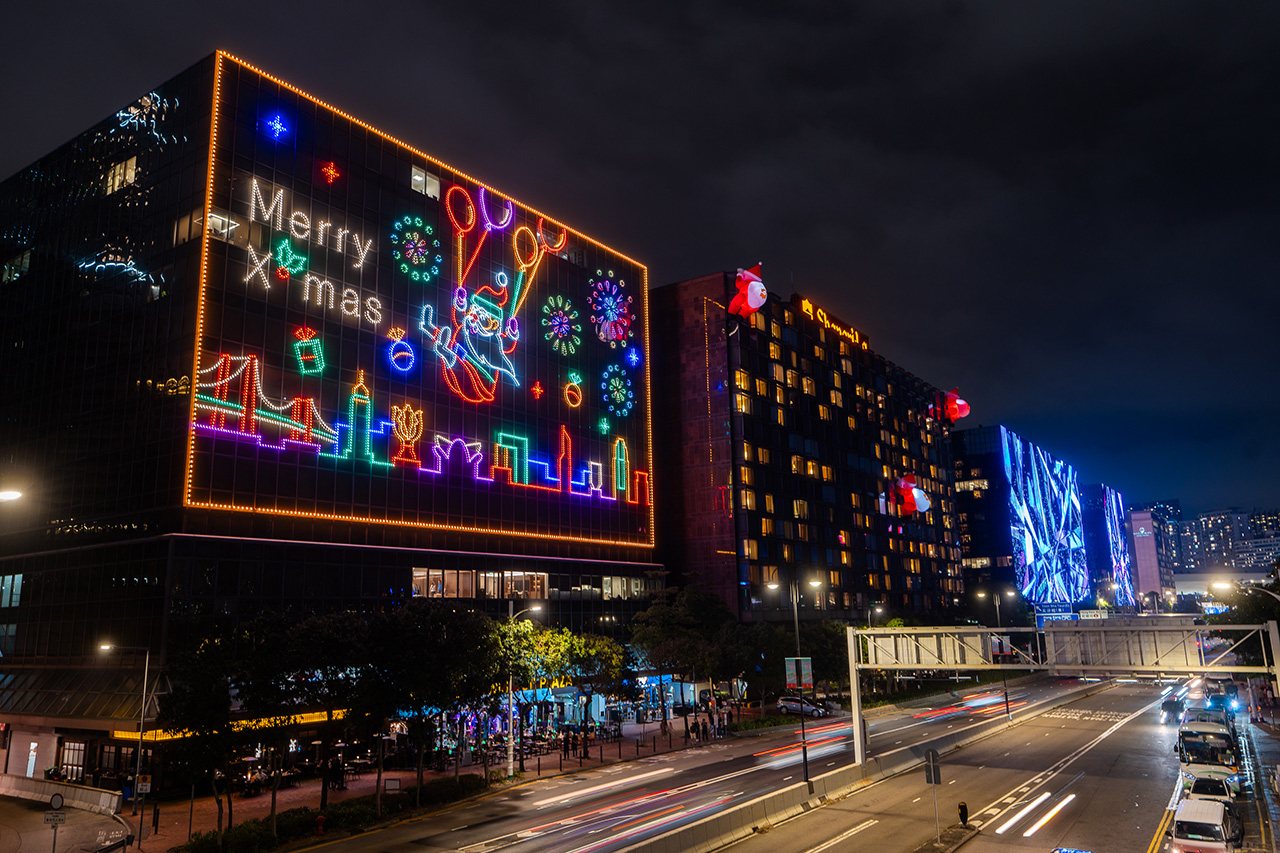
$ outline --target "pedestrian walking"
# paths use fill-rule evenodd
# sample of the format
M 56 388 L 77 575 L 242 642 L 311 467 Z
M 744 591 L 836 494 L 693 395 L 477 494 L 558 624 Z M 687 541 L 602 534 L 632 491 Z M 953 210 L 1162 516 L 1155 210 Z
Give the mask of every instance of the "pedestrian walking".
M 709 726 L 707 720 L 703 720 L 701 724 L 701 730 L 702 740 L 705 741 L 709 740 Z

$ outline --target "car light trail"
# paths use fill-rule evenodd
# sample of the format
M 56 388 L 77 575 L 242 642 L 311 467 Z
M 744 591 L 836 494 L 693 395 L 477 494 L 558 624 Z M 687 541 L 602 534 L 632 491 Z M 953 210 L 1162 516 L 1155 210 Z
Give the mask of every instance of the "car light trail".
M 878 823 L 878 819 L 869 819 L 849 830 L 811 849 L 806 853 L 821 853 L 829 848 L 866 829 Z
M 599 792 L 638 782 L 645 779 L 674 772 L 674 767 L 662 769 L 629 777 L 593 787 L 569 792 L 534 802 L 530 805 L 539 807 L 562 802 L 567 800 L 590 796 Z
M 1030 837 L 1042 827 L 1070 802 L 1075 798 L 1076 794 L 1070 794 L 1052 809 L 1030 828 L 1023 833 L 1023 837 Z
M 996 830 L 996 834 L 1002 834 L 1033 810 L 1042 802 L 1050 797 L 1050 792 L 1044 792 L 1020 811 L 1012 818 Z

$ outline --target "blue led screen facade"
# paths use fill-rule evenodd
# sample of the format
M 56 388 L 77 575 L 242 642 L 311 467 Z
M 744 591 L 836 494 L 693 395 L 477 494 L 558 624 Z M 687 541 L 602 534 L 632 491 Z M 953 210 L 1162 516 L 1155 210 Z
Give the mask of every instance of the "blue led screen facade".
M 1073 603 L 1085 599 L 1090 591 L 1085 552 L 1081 505 L 1075 469 L 1035 445 L 1025 442 L 1017 434 L 1001 427 L 1005 475 L 1010 485 L 1010 523 L 1015 577 L 1021 596 L 1030 603 Z
M 1116 585 L 1113 598 L 1116 605 L 1135 606 L 1137 602 L 1133 585 L 1131 562 L 1125 530 L 1125 514 L 1122 496 L 1118 491 L 1104 485 L 1103 492 L 1107 545 L 1108 543 L 1112 582 Z

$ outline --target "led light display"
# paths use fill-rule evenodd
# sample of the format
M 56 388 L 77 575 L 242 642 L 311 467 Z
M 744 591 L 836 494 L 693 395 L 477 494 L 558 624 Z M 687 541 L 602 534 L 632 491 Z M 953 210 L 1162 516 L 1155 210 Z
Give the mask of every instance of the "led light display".
M 1037 447 L 1022 440 L 1014 433 L 1001 427 L 1004 468 L 1010 487 L 1010 519 L 1015 575 L 1022 598 L 1031 603 L 1073 603 L 1084 599 L 1090 592 L 1086 561 L 1081 506 L 1075 469 Z
M 242 86 L 218 84 L 206 221 L 216 214 L 252 232 L 249 241 L 228 241 L 229 228 L 205 231 L 187 479 L 187 506 L 566 541 L 652 547 L 651 461 L 647 323 L 647 271 L 642 265 L 384 135 L 269 77 L 281 90 L 280 111 L 262 117 Z M 314 183 L 274 184 L 287 148 L 262 149 L 263 163 L 245 162 L 216 147 L 240 126 L 256 126 L 270 137 L 311 138 L 343 124 L 358 125 L 380 156 L 343 150 L 352 183 L 383 187 L 357 204 L 334 200 L 337 166 L 298 168 L 293 175 L 314 174 Z M 407 160 L 439 178 L 439 199 L 417 192 L 400 169 Z M 236 78 L 260 72 L 219 53 L 217 81 L 229 62 L 241 65 Z M 582 334 L 586 305 L 596 334 Z
M 1103 492 L 1106 537 L 1109 551 L 1112 582 L 1116 584 L 1114 592 L 1114 600 L 1117 605 L 1135 606 L 1137 604 L 1131 569 L 1131 560 L 1125 530 L 1125 521 L 1126 515 L 1121 494 L 1116 490 L 1104 485 Z

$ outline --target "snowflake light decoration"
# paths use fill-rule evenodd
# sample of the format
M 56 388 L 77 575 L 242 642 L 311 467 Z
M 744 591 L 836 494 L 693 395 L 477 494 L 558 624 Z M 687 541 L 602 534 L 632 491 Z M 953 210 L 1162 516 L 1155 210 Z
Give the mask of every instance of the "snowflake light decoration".
M 601 341 L 609 344 L 611 348 L 625 346 L 627 341 L 633 334 L 632 326 L 633 316 L 630 306 L 633 297 L 624 293 L 625 282 L 619 279 L 615 282 L 613 271 L 605 272 L 597 269 L 596 276 L 591 279 L 592 290 L 588 300 L 593 312 L 590 319 L 596 326 L 597 335 Z
M 634 404 L 634 393 L 632 389 L 632 383 L 625 369 L 619 365 L 608 365 L 602 377 L 601 388 L 605 402 L 610 412 L 616 416 L 621 417 L 628 415 Z
M 440 241 L 434 237 L 434 229 L 420 217 L 407 215 L 395 221 L 390 239 L 393 246 L 392 255 L 399 264 L 399 269 L 414 281 L 428 284 L 439 273 L 443 258 L 439 252 Z
M 557 294 L 549 299 L 542 307 L 542 325 L 547 328 L 545 339 L 550 341 L 554 350 L 565 357 L 575 353 L 582 341 L 580 336 L 581 326 L 577 321 L 579 314 L 572 306 L 570 301 Z

